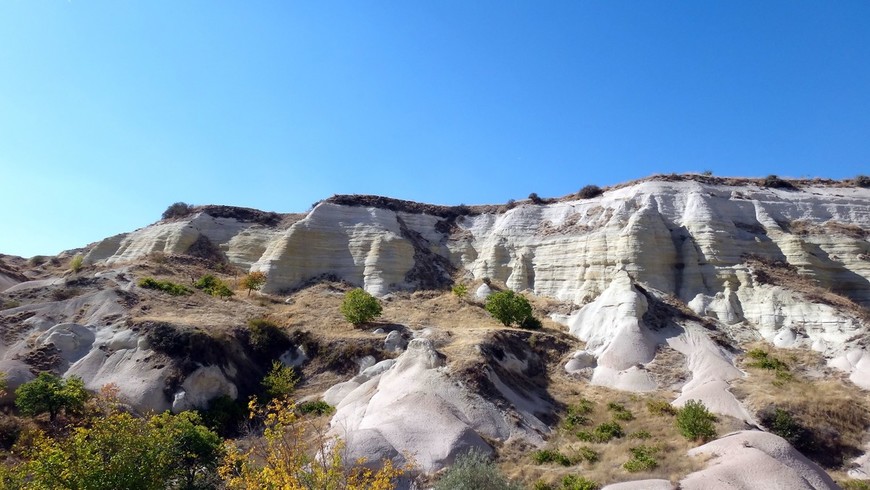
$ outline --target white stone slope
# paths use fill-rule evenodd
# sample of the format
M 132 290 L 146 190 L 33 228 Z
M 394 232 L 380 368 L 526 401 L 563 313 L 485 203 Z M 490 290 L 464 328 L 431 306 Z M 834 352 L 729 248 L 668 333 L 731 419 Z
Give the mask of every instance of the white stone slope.
M 538 424 L 525 420 L 535 418 L 530 414 L 520 411 L 509 414 L 453 378 L 442 355 L 437 352 L 429 339 L 417 338 L 409 343 L 406 351 L 394 361 L 384 361 L 368 369 L 349 382 L 338 385 L 325 393 L 325 401 L 338 407 L 332 419 L 330 433 L 346 441 L 347 459 L 355 460 L 361 457 L 372 463 L 388 458 L 399 464 L 411 462 L 422 472 L 431 473 L 452 463 L 456 456 L 474 448 L 487 452 L 492 451 L 486 439 L 504 441 L 515 437 L 541 443 L 541 435 L 528 427 Z

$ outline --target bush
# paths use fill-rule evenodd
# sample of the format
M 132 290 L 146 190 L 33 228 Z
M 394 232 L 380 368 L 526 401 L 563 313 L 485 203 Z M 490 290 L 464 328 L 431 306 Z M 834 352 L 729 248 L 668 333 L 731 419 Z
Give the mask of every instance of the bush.
M 452 288 L 452 292 L 456 297 L 461 299 L 464 298 L 468 291 L 468 287 L 466 285 L 462 284 L 455 284 Z
M 774 384 L 780 383 L 791 380 L 792 378 L 788 365 L 779 359 L 771 355 L 767 352 L 761 349 L 756 348 L 749 351 L 746 356 L 753 360 L 747 363 L 747 366 L 774 371 L 777 379 Z
M 42 265 L 48 261 L 48 257 L 41 255 L 36 255 L 31 257 L 28 261 L 29 265 L 34 266 L 38 266 Z
M 562 480 L 562 484 L 561 488 L 564 490 L 597 490 L 601 487 L 598 483 L 587 479 L 579 475 L 567 475 Z
M 233 296 L 234 294 L 225 282 L 212 275 L 205 275 L 198 280 L 194 285 L 195 288 L 199 289 L 208 294 L 215 297 L 226 298 Z
M 357 288 L 346 293 L 340 309 L 345 318 L 354 326 L 358 326 L 370 322 L 382 314 L 382 308 L 378 300 L 361 288 Z
M 138 282 L 138 286 L 147 289 L 152 289 L 162 291 L 174 296 L 180 296 L 192 294 L 194 292 L 185 286 L 167 281 L 159 281 L 149 277 L 144 277 Z
M 698 400 L 689 400 L 682 408 L 678 410 L 676 417 L 676 424 L 680 433 L 689 440 L 706 442 L 714 438 L 716 434 L 714 423 L 717 419 L 712 413 L 708 411 L 704 404 Z
M 536 464 L 556 463 L 565 466 L 570 466 L 573 464 L 570 458 L 558 451 L 552 450 L 538 450 L 533 452 L 532 458 Z
M 867 188 L 870 187 L 870 177 L 863 175 L 859 175 L 854 178 L 853 182 L 855 186 Z
M 201 412 L 203 424 L 217 433 L 225 437 L 231 437 L 237 435 L 241 424 L 245 420 L 247 412 L 245 406 L 238 401 L 233 399 L 227 395 L 223 395 L 210 401 L 207 409 Z
M 634 439 L 638 439 L 645 440 L 650 438 L 653 436 L 646 430 L 641 430 L 632 433 L 628 435 L 629 438 Z
M 596 197 L 602 194 L 603 190 L 599 187 L 595 185 L 586 185 L 578 192 L 577 197 L 581 199 L 588 199 Z
M 677 414 L 677 409 L 666 401 L 657 399 L 647 400 L 647 408 L 650 413 L 656 415 L 668 415 L 672 416 Z
M 542 322 L 534 316 L 528 316 L 520 323 L 520 327 L 529 330 L 538 330 L 543 327 Z
M 623 466 L 623 468 L 630 472 L 650 471 L 659 466 L 655 456 L 658 451 L 657 447 L 641 445 L 630 449 L 632 456 Z
M 491 462 L 488 456 L 479 450 L 473 449 L 471 451 L 457 457 L 453 465 L 445 472 L 443 476 L 435 485 L 434 490 L 522 490 L 524 486 L 510 480 L 503 475 L 495 464 Z
M 537 204 L 541 204 L 545 201 L 538 196 L 538 194 L 533 192 L 529 194 L 528 198 L 532 203 Z
M 793 446 L 800 451 L 804 451 L 811 448 L 812 444 L 812 437 L 810 431 L 799 423 L 788 411 L 778 408 L 760 413 L 760 422 L 772 432 L 786 440 Z
M 601 443 L 605 443 L 615 438 L 620 438 L 625 435 L 624 431 L 617 421 L 612 421 L 611 422 L 603 423 L 596 427 L 592 432 L 586 431 L 581 431 L 576 434 L 579 439 L 586 442 Z
M 584 446 L 577 449 L 579 459 L 580 459 L 589 463 L 594 463 L 598 461 L 599 457 L 598 453 L 590 448 Z
M 796 188 L 793 184 L 772 174 L 766 177 L 762 182 L 763 187 L 773 188 L 777 188 L 795 190 Z
M 162 219 L 166 219 L 184 217 L 190 215 L 195 211 L 193 206 L 183 202 L 177 202 L 170 205 L 162 214 Z
M 336 409 L 326 402 L 321 400 L 309 401 L 298 404 L 296 408 L 299 413 L 304 414 L 324 415 L 333 413 Z
M 530 304 L 526 298 L 509 290 L 505 290 L 490 294 L 486 301 L 485 308 L 490 314 L 504 325 L 509 326 L 513 324 L 521 325 L 528 318 L 532 316 L 532 309 Z
M 84 257 L 80 254 L 76 254 L 69 262 L 69 269 L 74 273 L 80 271 L 83 266 Z
M 242 288 L 248 290 L 248 297 L 253 290 L 259 290 L 266 284 L 267 278 L 266 274 L 260 271 L 252 271 L 241 278 L 239 285 Z
M 265 393 L 270 398 L 274 398 L 285 397 L 292 394 L 298 381 L 298 377 L 292 367 L 286 366 L 278 360 L 272 362 L 272 366 L 270 370 L 263 379 L 261 383 Z
M 33 416 L 48 412 L 52 423 L 61 412 L 77 412 L 82 410 L 89 394 L 84 390 L 84 384 L 81 378 L 74 376 L 64 379 L 47 372 L 41 372 L 35 379 L 19 386 L 16 391 L 15 403 L 22 415 Z
M 608 409 L 613 412 L 613 416 L 615 420 L 629 421 L 634 419 L 633 414 L 628 410 L 621 403 L 610 402 L 608 405 Z
M 273 322 L 262 318 L 256 318 L 248 321 L 248 342 L 252 349 L 258 353 L 268 356 L 274 355 L 278 355 L 290 347 L 291 342 L 287 334 L 277 325 Z

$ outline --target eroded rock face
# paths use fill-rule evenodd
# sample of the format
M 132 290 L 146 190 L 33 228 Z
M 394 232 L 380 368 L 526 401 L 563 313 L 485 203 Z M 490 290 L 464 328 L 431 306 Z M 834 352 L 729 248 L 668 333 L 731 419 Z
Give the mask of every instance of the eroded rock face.
M 369 368 L 349 382 L 342 383 L 326 392 L 325 401 L 336 404 L 337 410 L 331 422 L 331 433 L 342 438 L 346 444 L 347 457 L 353 460 L 363 457 L 368 461 L 394 460 L 398 464 L 405 464 L 409 455 L 420 470 L 430 473 L 450 464 L 456 456 L 474 448 L 489 453 L 491 449 L 485 438 L 503 441 L 513 437 L 534 437 L 508 418 L 505 413 L 491 402 L 454 380 L 445 366 L 445 360 L 428 339 L 416 338 L 409 343 L 406 351 L 394 361 L 384 361 Z

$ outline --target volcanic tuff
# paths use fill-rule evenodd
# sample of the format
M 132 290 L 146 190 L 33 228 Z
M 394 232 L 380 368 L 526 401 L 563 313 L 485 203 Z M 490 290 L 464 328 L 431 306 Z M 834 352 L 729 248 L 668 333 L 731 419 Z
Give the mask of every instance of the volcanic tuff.
M 735 362 L 742 345 L 760 340 L 781 348 L 811 348 L 860 387 L 870 389 L 870 358 L 866 342 L 870 295 L 870 189 L 839 183 L 803 181 L 798 187 L 767 188 L 748 180 L 725 182 L 698 178 L 650 179 L 612 188 L 597 196 L 481 207 L 440 207 L 367 196 L 337 196 L 320 203 L 305 215 L 286 215 L 214 206 L 94 243 L 84 250 L 84 263 L 93 270 L 88 278 L 42 277 L 35 281 L 9 265 L 0 270 L 0 290 L 22 305 L 0 310 L 0 321 L 10 327 L 0 345 L 0 369 L 12 373 L 15 383 L 26 380 L 36 348 L 55 370 L 81 375 L 92 389 L 114 381 L 135 405 L 154 409 L 202 407 L 211 397 L 245 393 L 243 346 L 225 347 L 230 362 L 196 362 L 172 371 L 178 360 L 155 363 L 149 324 L 130 323 L 128 300 L 140 293 L 134 282 L 137 262 L 158 256 L 195 256 L 268 275 L 264 293 L 290 295 L 318 281 L 343 281 L 386 299 L 406 291 L 444 289 L 455 281 L 502 285 L 552 303 L 547 314 L 583 343 L 563 353 L 564 372 L 598 385 L 637 393 L 676 389 L 675 406 L 697 398 L 718 413 L 755 425 L 755 416 L 731 392 L 732 383 L 746 375 Z M 520 440 L 539 446 L 549 433 L 545 414 L 555 409 L 548 397 L 516 390 L 509 381 L 528 372 L 533 358 L 498 360 L 512 375 L 487 371 L 491 385 L 502 401 L 497 407 L 467 386 L 450 382 L 457 374 L 439 352 L 451 345 L 437 324 L 430 330 L 409 327 L 402 332 L 411 341 L 396 361 L 366 362 L 355 378 L 326 392 L 326 399 L 338 407 L 332 430 L 346 438 L 352 454 L 377 459 L 416 451 L 425 472 L 447 465 L 463 447 L 489 447 L 488 441 Z M 441 432 L 412 432 L 413 420 L 439 420 Z M 684 375 L 675 381 L 663 368 L 665 355 L 675 356 Z M 62 299 L 39 292 L 77 287 L 77 296 Z M 694 486 L 705 478 L 700 471 L 685 482 Z M 827 485 L 826 474 L 813 480 L 814 489 Z M 414 412 L 413 399 L 430 411 Z M 801 460 L 800 472 L 815 471 Z M 435 436 L 449 432 L 450 441 Z M 765 447 L 781 444 L 764 440 Z

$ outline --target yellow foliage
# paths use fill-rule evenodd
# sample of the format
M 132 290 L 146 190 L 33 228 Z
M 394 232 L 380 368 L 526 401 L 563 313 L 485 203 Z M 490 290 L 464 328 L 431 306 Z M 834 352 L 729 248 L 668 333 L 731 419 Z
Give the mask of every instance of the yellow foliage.
M 347 468 L 341 456 L 342 444 L 337 439 L 317 438 L 314 458 L 305 450 L 304 429 L 295 411 L 295 405 L 287 398 L 272 400 L 264 406 L 259 405 L 256 399 L 252 399 L 249 405 L 251 418 L 261 418 L 265 427 L 262 440 L 243 451 L 234 444 L 227 444 L 224 462 L 218 470 L 230 490 L 390 490 L 395 488 L 395 481 L 404 471 L 393 466 L 388 459 L 380 470 L 373 470 L 362 466 L 365 461 L 357 461 L 353 467 Z

